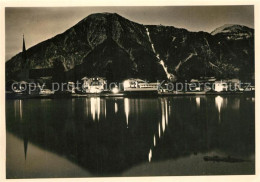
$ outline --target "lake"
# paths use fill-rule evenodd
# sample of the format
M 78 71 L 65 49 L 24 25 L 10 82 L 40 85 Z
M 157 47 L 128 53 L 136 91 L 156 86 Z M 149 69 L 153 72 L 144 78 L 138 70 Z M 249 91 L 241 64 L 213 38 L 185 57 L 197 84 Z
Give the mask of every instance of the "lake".
M 77 177 L 122 176 L 156 176 L 189 175 L 218 175 L 255 174 L 255 98 L 251 96 L 237 95 L 225 95 L 221 96 L 213 95 L 211 96 L 184 96 L 143 98 L 139 97 L 133 98 L 116 97 L 104 98 L 95 97 L 89 98 L 49 99 L 6 100 L 6 109 L 7 149 L 6 164 L 7 178 Z M 223 159 L 219 161 L 208 161 L 204 158 Z M 234 161 L 224 160 L 231 158 L 238 159 Z

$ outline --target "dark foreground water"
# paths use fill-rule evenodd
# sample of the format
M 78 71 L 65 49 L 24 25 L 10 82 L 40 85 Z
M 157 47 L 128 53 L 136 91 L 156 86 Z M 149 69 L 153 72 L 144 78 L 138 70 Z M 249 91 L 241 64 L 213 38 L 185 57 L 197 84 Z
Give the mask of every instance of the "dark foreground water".
M 60 177 L 114 176 L 195 175 L 255 174 L 255 102 L 254 97 L 240 96 L 187 96 L 183 97 L 141 98 L 94 98 L 62 99 L 6 100 L 7 153 L 6 164 L 7 178 Z M 223 161 L 217 162 L 204 160 L 205 156 L 216 157 L 223 159 L 232 158 L 239 159 L 236 161 Z

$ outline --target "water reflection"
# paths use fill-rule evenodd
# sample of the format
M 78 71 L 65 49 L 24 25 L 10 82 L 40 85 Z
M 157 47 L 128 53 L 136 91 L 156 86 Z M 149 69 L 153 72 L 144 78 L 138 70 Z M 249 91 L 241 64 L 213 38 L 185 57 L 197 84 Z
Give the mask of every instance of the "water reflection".
M 101 99 L 98 97 L 91 97 L 90 99 L 86 99 L 86 105 L 84 109 L 85 111 L 86 116 L 89 116 L 89 112 L 91 115 L 91 117 L 93 121 L 99 121 L 101 118 L 102 117 L 106 118 L 106 101 L 105 99 Z M 71 104 L 74 105 L 74 103 Z
M 181 97 L 145 98 L 89 98 L 67 99 L 54 99 L 47 102 L 39 99 L 23 100 L 7 100 L 6 104 L 7 130 L 23 140 L 23 150 L 19 150 L 28 165 L 32 156 L 32 149 L 29 143 L 35 144 L 45 150 L 52 151 L 73 161 L 76 165 L 84 167 L 95 176 L 123 175 L 123 172 L 140 164 L 153 165 L 162 161 L 173 160 L 188 156 L 189 160 L 193 160 L 193 154 L 206 154 L 212 151 L 218 151 L 227 156 L 236 156 L 246 159 L 250 156 L 254 156 L 254 103 L 251 98 L 236 96 L 222 96 L 218 97 L 212 96 L 200 97 L 199 101 L 193 96 Z M 9 150 L 17 150 L 15 144 L 11 143 Z M 9 159 L 17 157 L 10 154 Z M 203 163 L 201 170 L 206 169 Z M 34 169 L 28 170 L 33 173 Z M 39 168 L 43 164 L 39 163 Z M 6 173 L 11 174 L 10 170 Z M 221 118 L 221 124 L 218 123 Z
M 21 120 L 22 120 L 23 115 L 22 106 L 22 100 L 19 100 L 19 112 Z
M 221 121 L 221 109 L 223 102 L 223 98 L 221 96 L 217 96 L 215 99 L 215 103 L 217 107 L 218 111 L 218 120 L 220 124 Z
M 158 125 L 158 133 L 154 133 L 153 140 L 153 145 L 150 149 L 148 155 L 148 161 L 151 162 L 152 158 L 152 152 L 155 147 L 156 147 L 156 143 L 160 141 L 159 140 L 165 132 L 168 125 L 169 116 L 168 111 L 169 110 L 168 99 L 162 98 L 160 100 L 159 98 L 161 110 L 161 120 L 159 120 Z M 156 141 L 156 135 L 158 135 L 158 141 Z
M 237 110 L 240 108 L 240 99 L 238 98 L 234 98 L 234 100 L 232 102 L 232 109 Z
M 200 97 L 196 97 L 196 104 L 199 109 L 200 106 Z
M 161 121 L 162 125 L 162 132 L 164 133 L 166 129 L 166 126 L 168 126 L 169 115 L 168 112 L 169 109 L 168 100 L 163 98 L 161 101 L 161 113 L 162 117 Z
M 27 157 L 28 144 L 29 138 L 28 134 L 29 136 L 28 132 L 29 133 L 28 127 L 27 126 L 25 122 L 22 126 L 23 139 L 24 143 L 24 151 L 25 161 Z
M 83 169 L 73 162 L 70 161 L 64 157 L 33 144 L 33 143 L 29 142 L 28 145 L 29 150 L 27 155 L 26 162 L 25 162 L 23 150 L 24 146 L 23 141 L 18 137 L 12 133 L 7 131 L 6 135 L 7 141 L 6 152 L 7 150 L 6 167 L 6 172 L 7 170 L 6 177 L 7 179 L 14 178 L 42 178 L 47 177 L 51 178 L 64 177 L 62 178 L 69 177 L 87 177 L 92 175 L 85 169 Z
M 14 103 L 14 115 L 15 119 L 20 122 L 20 127 L 19 129 L 21 133 L 23 139 L 24 155 L 25 161 L 27 157 L 28 144 L 28 140 L 29 138 L 28 136 L 29 130 L 27 125 L 27 121 L 24 119 L 23 121 L 23 100 L 15 100 Z
M 115 103 L 115 113 L 119 112 L 118 111 L 118 105 L 116 101 Z
M 91 107 L 91 113 L 93 121 L 95 121 L 96 115 L 98 115 L 98 119 L 99 121 L 100 107 L 100 98 L 92 98 L 90 99 Z
M 219 114 L 220 116 L 221 108 L 221 107 L 223 103 L 223 98 L 221 96 L 217 96 L 215 99 L 215 102 L 218 109 Z
M 159 121 L 158 126 L 158 135 L 160 139 L 161 136 L 161 123 Z
M 75 100 L 76 99 L 72 98 L 72 103 L 71 112 L 74 113 L 75 111 Z
M 129 99 L 128 98 L 124 98 L 124 107 L 126 119 L 127 129 L 128 127 L 128 122 L 130 109 L 129 104 Z
M 165 130 L 166 120 L 168 120 L 167 108 L 166 104 L 167 106 L 167 102 L 164 100 L 162 100 L 161 103 L 161 109 L 162 121 L 161 119 L 162 125 L 162 131 L 164 134 Z
M 216 96 L 218 97 L 215 97 L 215 104 L 217 108 L 218 112 L 218 120 L 220 124 L 221 122 L 221 111 L 225 108 L 226 108 L 228 103 L 227 98 L 224 98 L 220 96 Z M 236 109 L 240 108 L 239 107 L 239 103 L 235 102 L 233 103 L 232 103 L 230 107 Z
M 151 162 L 152 156 L 152 149 L 150 149 L 148 156 L 148 161 Z
M 14 103 L 14 115 L 16 119 L 17 117 L 18 115 L 18 119 L 22 122 L 23 114 L 23 100 L 15 100 Z

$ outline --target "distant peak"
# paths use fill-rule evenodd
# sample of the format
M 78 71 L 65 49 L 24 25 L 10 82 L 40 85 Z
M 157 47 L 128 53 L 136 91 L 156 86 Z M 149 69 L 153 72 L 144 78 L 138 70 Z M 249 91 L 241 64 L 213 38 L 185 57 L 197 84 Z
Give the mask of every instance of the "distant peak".
M 86 18 L 93 17 L 100 17 L 115 16 L 120 16 L 120 15 L 116 13 L 107 12 L 103 12 L 101 13 L 94 13 L 87 16 Z
M 106 12 L 104 12 L 100 14 L 111 15 L 116 15 L 120 16 L 116 13 Z
M 222 26 L 217 28 L 213 31 L 210 33 L 213 35 L 215 35 L 219 33 L 228 33 L 242 31 L 247 31 L 251 28 L 242 25 L 234 24 L 225 24 Z
M 83 22 L 89 20 L 102 19 L 113 18 L 111 17 L 118 18 L 123 18 L 123 17 L 116 13 L 107 12 L 104 12 L 100 13 L 94 13 L 89 15 L 79 22 Z

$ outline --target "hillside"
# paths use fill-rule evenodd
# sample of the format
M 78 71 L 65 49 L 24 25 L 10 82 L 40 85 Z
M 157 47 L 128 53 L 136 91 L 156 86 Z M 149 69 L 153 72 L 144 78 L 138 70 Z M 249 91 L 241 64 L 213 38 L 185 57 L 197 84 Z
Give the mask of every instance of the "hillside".
M 239 78 L 243 80 L 252 80 L 254 73 L 254 30 L 245 26 L 235 25 L 227 25 L 218 28 L 210 34 L 205 32 L 194 32 L 169 26 L 142 25 L 131 21 L 117 14 L 105 13 L 99 13 L 90 15 L 63 33 L 36 45 L 27 50 L 27 63 L 30 69 L 48 68 L 52 68 L 56 69 L 54 65 L 61 65 L 66 73 L 65 80 L 73 80 L 80 79 L 85 76 L 105 76 L 110 80 L 119 81 L 131 77 L 136 77 L 153 81 L 160 79 L 182 80 L 186 79 L 197 78 L 201 76 L 215 76 L 218 78 Z M 20 53 L 6 62 L 6 75 L 7 79 L 16 79 L 16 74 L 22 70 L 22 54 Z

